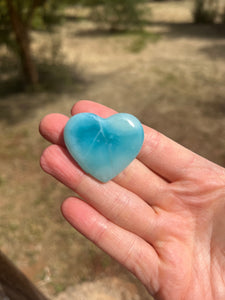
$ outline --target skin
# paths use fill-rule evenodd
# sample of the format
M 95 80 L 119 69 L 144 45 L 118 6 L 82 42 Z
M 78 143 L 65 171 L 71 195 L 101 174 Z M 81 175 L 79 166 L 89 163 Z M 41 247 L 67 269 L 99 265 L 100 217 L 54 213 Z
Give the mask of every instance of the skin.
M 138 156 L 124 171 L 111 181 L 105 183 L 101 183 L 84 173 L 66 150 L 63 138 L 63 130 L 68 119 L 66 115 L 56 114 L 50 114 L 43 118 L 40 124 L 40 134 L 53 144 L 45 149 L 41 157 L 41 166 L 44 171 L 50 174 L 77 193 L 83 200 L 73 197 L 66 199 L 63 203 L 61 209 L 65 218 L 73 227 L 131 271 L 146 287 L 151 295 L 158 299 L 178 300 L 225 299 L 225 169 L 192 152 L 149 127 L 144 126 L 145 138 L 143 146 Z M 76 103 L 72 109 L 72 115 L 83 112 L 91 112 L 105 118 L 117 112 L 102 105 L 89 101 L 82 101 Z

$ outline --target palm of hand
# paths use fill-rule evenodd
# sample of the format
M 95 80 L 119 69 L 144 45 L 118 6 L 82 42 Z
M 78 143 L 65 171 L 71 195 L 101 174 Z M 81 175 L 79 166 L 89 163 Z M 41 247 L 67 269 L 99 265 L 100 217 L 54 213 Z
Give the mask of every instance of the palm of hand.
M 186 171 L 192 177 L 168 184 L 168 193 L 171 203 L 163 208 L 161 217 L 165 231 L 156 243 L 156 248 L 164 264 L 160 271 L 159 278 L 161 281 L 162 290 L 159 289 L 159 299 L 224 299 L 225 293 L 225 221 L 224 217 L 225 207 L 224 182 L 215 166 L 206 163 L 206 168 L 195 169 L 191 164 Z
M 125 266 L 139 278 L 156 299 L 225 299 L 225 217 L 225 170 L 195 154 L 149 128 L 145 127 L 145 140 L 142 150 L 137 159 L 112 181 L 105 184 L 100 183 L 86 175 L 70 157 L 64 145 L 62 132 L 68 118 L 58 114 L 53 114 L 45 117 L 40 124 L 40 130 L 42 135 L 54 144 L 45 150 L 41 159 L 41 165 L 44 170 L 75 191 L 86 201 L 84 202 L 75 197 L 65 200 L 62 206 L 62 211 L 66 219 L 78 230 Z M 72 113 L 87 112 L 95 113 L 103 117 L 107 117 L 115 112 L 101 105 L 88 101 L 80 101 L 72 108 Z

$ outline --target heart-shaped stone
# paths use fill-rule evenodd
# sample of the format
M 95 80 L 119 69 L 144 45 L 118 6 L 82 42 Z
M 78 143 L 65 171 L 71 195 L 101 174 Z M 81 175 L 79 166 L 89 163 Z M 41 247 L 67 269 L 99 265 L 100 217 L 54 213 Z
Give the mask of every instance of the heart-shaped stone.
M 64 130 L 64 138 L 67 149 L 83 170 L 99 180 L 99 181 L 106 182 L 113 178 L 129 165 L 132 160 L 136 157 L 140 150 L 144 139 L 144 133 L 143 128 L 139 120 L 132 115 L 124 113 L 115 114 L 105 119 L 91 113 L 81 113 L 72 117 L 67 123 Z

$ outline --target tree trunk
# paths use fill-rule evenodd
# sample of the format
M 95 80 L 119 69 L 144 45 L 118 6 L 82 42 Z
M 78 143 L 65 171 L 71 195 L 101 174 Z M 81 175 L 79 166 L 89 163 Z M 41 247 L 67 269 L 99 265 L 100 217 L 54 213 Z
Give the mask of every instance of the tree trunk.
M 11 0 L 7 0 L 7 4 L 10 18 L 13 31 L 15 35 L 19 51 L 20 58 L 23 71 L 26 81 L 33 86 L 38 84 L 39 79 L 37 70 L 32 58 L 30 45 L 29 32 L 29 25 L 22 21 Z
M 15 300 L 48 300 L 28 279 L 2 252 L 0 252 L 0 299 Z

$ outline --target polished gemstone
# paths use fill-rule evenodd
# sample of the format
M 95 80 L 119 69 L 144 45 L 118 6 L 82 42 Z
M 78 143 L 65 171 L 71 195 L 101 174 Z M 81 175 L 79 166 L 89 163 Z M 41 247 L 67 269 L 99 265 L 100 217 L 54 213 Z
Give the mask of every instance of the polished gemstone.
M 91 113 L 81 113 L 72 117 L 67 123 L 64 130 L 64 138 L 66 146 L 71 155 L 85 172 L 91 175 L 100 181 L 106 182 L 113 178 L 126 168 L 139 152 L 142 146 L 144 138 L 144 133 L 142 125 L 137 118 L 132 115 L 124 113 L 119 113 L 111 116 L 105 119 Z

